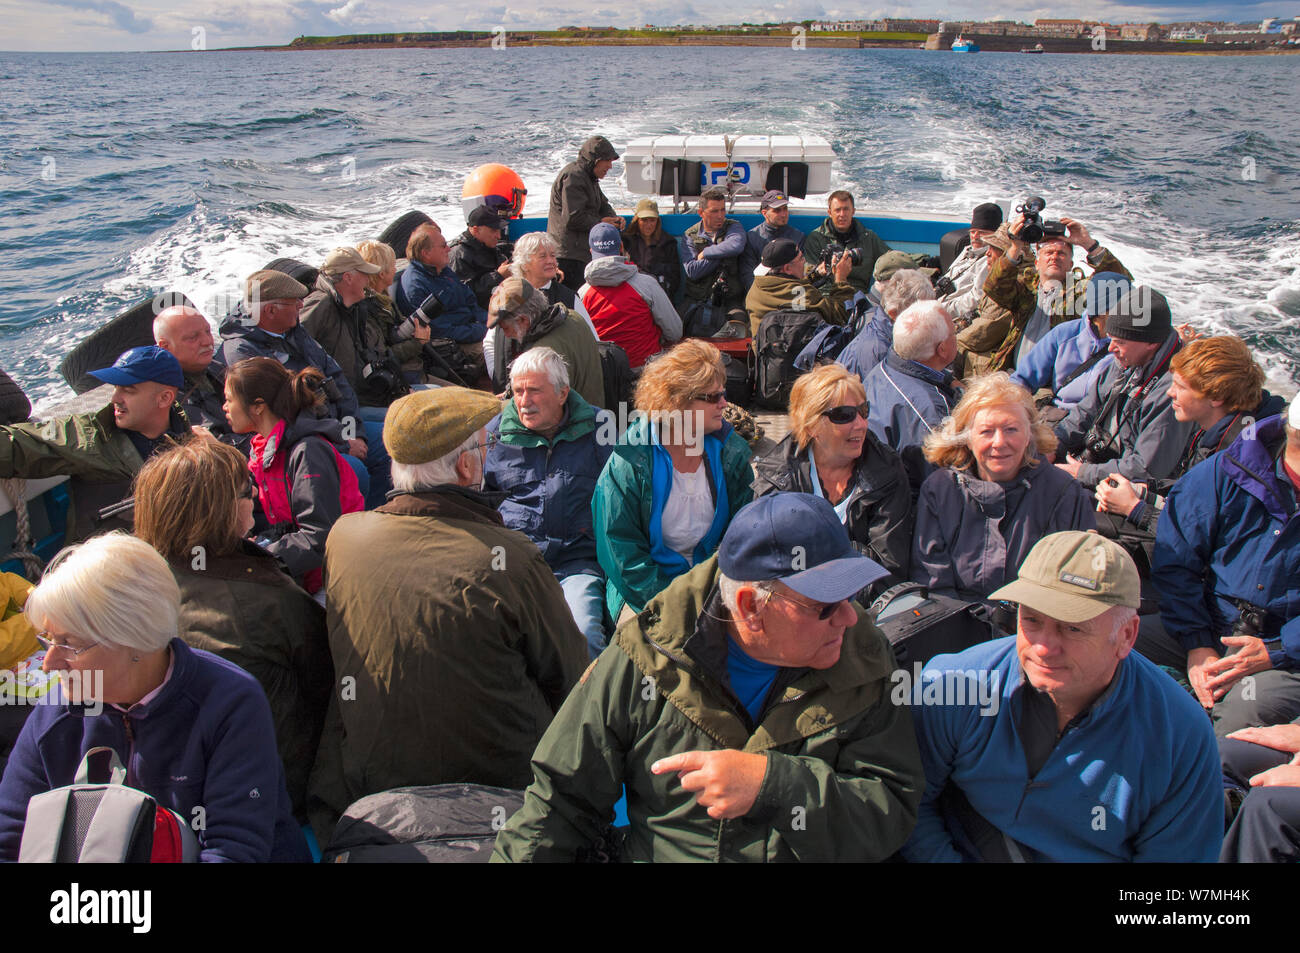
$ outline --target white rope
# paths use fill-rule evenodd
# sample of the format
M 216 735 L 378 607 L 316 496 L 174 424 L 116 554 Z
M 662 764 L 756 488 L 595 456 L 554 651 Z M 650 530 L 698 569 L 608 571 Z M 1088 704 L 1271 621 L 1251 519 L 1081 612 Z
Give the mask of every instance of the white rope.
M 14 478 L 0 480 L 0 484 L 11 503 L 15 515 L 16 525 L 15 542 L 9 556 L 20 559 L 24 565 L 28 579 L 32 582 L 39 582 L 43 573 L 44 567 L 42 561 L 32 550 L 33 541 L 31 533 L 30 515 L 25 497 L 26 480 Z

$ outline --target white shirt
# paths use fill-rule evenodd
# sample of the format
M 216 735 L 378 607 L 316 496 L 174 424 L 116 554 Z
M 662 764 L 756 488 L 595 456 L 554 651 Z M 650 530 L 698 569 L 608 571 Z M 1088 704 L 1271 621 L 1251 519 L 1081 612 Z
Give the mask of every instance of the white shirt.
M 716 510 L 709 484 L 706 464 L 702 461 L 695 473 L 683 473 L 674 467 L 672 485 L 661 515 L 661 529 L 664 542 L 671 549 L 683 556 L 689 565 L 693 565 L 693 551 L 712 524 Z

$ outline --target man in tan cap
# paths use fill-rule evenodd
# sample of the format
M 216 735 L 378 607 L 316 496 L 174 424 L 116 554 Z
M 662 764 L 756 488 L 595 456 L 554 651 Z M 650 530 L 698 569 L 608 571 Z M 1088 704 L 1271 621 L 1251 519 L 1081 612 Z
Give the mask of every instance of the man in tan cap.
M 1138 630 L 1139 576 L 1130 556 L 1114 542 L 1089 532 L 1061 532 L 1044 537 L 1029 553 L 1016 580 L 990 596 L 1019 603 L 1018 635 L 932 659 L 922 670 L 896 672 L 893 702 L 912 706 L 927 782 L 916 828 L 902 854 L 910 861 L 1128 861 L 1211 862 L 1218 856 L 1223 830 L 1223 800 L 1218 751 L 1209 721 L 1194 700 L 1160 669 L 1132 650 Z
M 327 542 L 325 563 L 329 638 L 336 676 L 346 688 L 332 697 L 309 793 L 310 820 L 324 845 L 342 811 L 359 797 L 401 786 L 467 782 L 521 789 L 531 781 L 530 758 L 537 743 L 587 662 L 586 642 L 574 623 L 559 583 L 532 540 L 504 526 L 496 508 L 500 495 L 481 492 L 488 441 L 485 426 L 502 408 L 497 400 L 484 392 L 448 387 L 408 394 L 390 406 L 383 437 L 391 456 L 395 491 L 387 504 L 372 512 L 350 514 L 336 523 Z

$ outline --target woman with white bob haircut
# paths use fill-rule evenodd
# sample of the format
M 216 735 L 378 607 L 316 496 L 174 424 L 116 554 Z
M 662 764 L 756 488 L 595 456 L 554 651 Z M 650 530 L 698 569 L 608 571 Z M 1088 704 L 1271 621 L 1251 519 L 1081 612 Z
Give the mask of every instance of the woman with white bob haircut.
M 1090 493 L 1067 473 L 1047 461 L 1057 442 L 1050 428 L 1039 419 L 1031 394 L 1002 371 L 981 376 L 972 381 L 950 416 L 925 439 L 925 459 L 938 467 L 924 482 L 919 495 L 911 577 L 931 588 L 971 600 L 981 600 L 1017 576 L 1020 566 L 1037 540 L 1053 532 L 1096 529 L 1094 505 Z
M 0 860 L 17 860 L 30 797 L 72 783 L 85 754 L 94 747 L 111 747 L 126 770 L 125 784 L 148 794 L 186 819 L 203 817 L 197 831 L 201 861 L 255 862 L 311 860 L 302 834 L 292 818 L 268 703 L 258 681 L 235 665 L 186 645 L 177 635 L 181 593 L 167 563 L 149 544 L 120 532 L 95 538 L 59 553 L 23 608 L 46 651 L 43 670 L 58 673 L 67 689 L 29 715 L 0 782 Z
M 525 280 L 545 296 L 549 305 L 562 304 L 579 315 L 590 327 L 593 337 L 597 337 L 596 331 L 582 300 L 559 279 L 558 257 L 559 245 L 544 231 L 526 233 L 515 242 L 510 271 L 512 276 Z

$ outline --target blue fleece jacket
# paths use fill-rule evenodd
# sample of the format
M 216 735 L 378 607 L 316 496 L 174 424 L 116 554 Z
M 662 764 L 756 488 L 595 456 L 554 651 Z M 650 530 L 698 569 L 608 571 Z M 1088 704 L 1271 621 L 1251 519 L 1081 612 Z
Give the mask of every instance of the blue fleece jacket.
M 442 304 L 442 311 L 430 324 L 433 338 L 448 338 L 462 343 L 481 341 L 486 335 L 487 314 L 478 304 L 474 294 L 449 267 L 437 273 L 418 261 L 411 261 L 396 283 L 394 301 L 402 316 L 409 316 L 433 293 Z
M 922 689 L 911 689 L 895 675 L 895 703 L 911 704 L 927 782 L 915 830 L 902 852 L 909 862 L 958 861 L 969 859 L 957 850 L 939 806 L 939 795 L 949 781 L 960 788 L 976 812 L 1023 848 L 1028 860 L 1074 861 L 1214 862 L 1218 856 L 1224 827 L 1219 754 L 1210 722 L 1193 698 L 1153 664 L 1133 651 L 1119 665 L 1110 688 L 1093 707 L 1066 730 L 1035 777 L 1030 779 L 1018 728 L 1022 692 L 1034 690 L 1025 681 L 1013 637 L 980 644 L 959 654 L 934 657 L 922 672 Z M 944 676 L 945 671 L 985 679 L 986 695 L 972 702 L 967 677 Z
M 303 834 L 292 816 L 268 701 L 258 681 L 235 665 L 174 638 L 170 644 L 174 656 L 173 673 L 156 697 L 126 714 L 107 704 L 99 715 L 88 715 L 80 705 L 55 704 L 38 706 L 28 717 L 0 782 L 0 860 L 16 861 L 30 797 L 72 783 L 83 755 L 93 747 L 108 746 L 117 752 L 127 770 L 126 785 L 142 790 L 192 823 L 202 818 L 202 827 L 197 830 L 201 862 L 310 862 Z
M 837 359 L 837 363 L 864 379 L 885 357 L 891 349 L 893 341 L 893 323 L 880 306 L 876 305 L 871 312 L 869 321 L 852 341 L 847 344 Z
M 1062 389 L 1060 383 L 1096 352 L 1106 350 L 1110 338 L 1098 338 L 1087 318 L 1079 318 L 1059 325 L 1048 332 L 1019 361 L 1012 378 L 1033 393 L 1044 386 L 1055 392 L 1054 405 L 1069 408 L 1078 402 L 1086 392 L 1090 374 L 1103 370 L 1114 358 L 1109 355 L 1101 358 L 1089 371 L 1079 375 Z
M 1161 618 L 1167 631 L 1187 649 L 1210 646 L 1222 653 L 1221 637 L 1228 634 L 1238 614 L 1235 600 L 1242 599 L 1268 610 L 1271 617 L 1262 634 L 1266 638 L 1282 637 L 1282 650 L 1269 652 L 1273 668 L 1300 670 L 1300 538 L 1300 517 L 1295 492 L 1279 456 L 1285 438 L 1283 418 L 1275 415 L 1244 431 L 1228 448 L 1190 469 L 1171 490 L 1160 518 L 1153 555 L 1152 580 L 1160 596 Z

